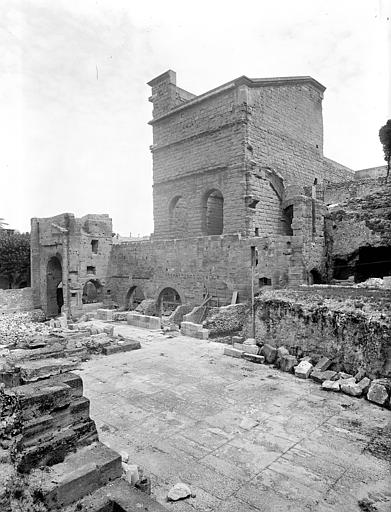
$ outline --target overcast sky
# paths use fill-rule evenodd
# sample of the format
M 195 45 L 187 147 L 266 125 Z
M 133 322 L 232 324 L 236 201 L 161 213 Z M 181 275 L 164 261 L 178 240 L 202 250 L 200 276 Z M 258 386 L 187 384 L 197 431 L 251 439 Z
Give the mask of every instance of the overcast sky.
M 161 0 L 136 1 L 128 0 L 0 0 L 0 137 L 0 167 L 1 173 L 0 214 L 12 228 L 29 231 L 30 217 L 45 217 L 70 211 L 79 216 L 89 213 L 109 213 L 113 220 L 113 231 L 125 235 L 148 234 L 153 231 L 152 208 L 152 159 L 149 149 L 152 139 L 152 129 L 147 123 L 152 117 L 152 104 L 148 102 L 150 90 L 146 82 L 170 68 L 177 71 L 177 85 L 198 95 L 239 76 L 260 77 L 311 75 L 327 87 L 323 103 L 325 155 L 355 169 L 385 164 L 377 132 L 391 115 L 390 63 L 391 59 L 390 0 L 244 0 L 237 2 L 211 0 L 192 2 Z

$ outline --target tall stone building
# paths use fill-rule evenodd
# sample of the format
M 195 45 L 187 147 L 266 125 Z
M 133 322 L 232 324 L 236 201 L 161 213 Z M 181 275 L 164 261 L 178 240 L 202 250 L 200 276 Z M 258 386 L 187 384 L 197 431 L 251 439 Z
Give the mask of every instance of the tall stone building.
M 359 174 L 323 156 L 322 98 L 325 88 L 311 77 L 252 79 L 241 77 L 199 96 L 177 87 L 175 72 L 168 71 L 149 82 L 152 92 L 150 100 L 153 104 L 153 144 L 151 148 L 153 159 L 154 232 L 150 240 L 122 242 L 111 236 L 111 220 L 106 216 L 88 216 L 77 220 L 69 213 L 48 219 L 32 219 L 32 270 L 35 306 L 43 308 L 49 316 L 57 313 L 62 299 L 64 309 L 74 316 L 97 302 L 116 302 L 119 306 L 133 307 L 145 298 L 155 299 L 160 312 L 174 309 L 179 304 L 199 305 L 208 295 L 218 305 L 230 303 L 233 297 L 241 301 L 249 298 L 251 291 L 251 261 L 257 260 L 254 274 L 256 292 L 263 286 L 284 287 L 316 282 L 326 282 L 332 277 L 337 256 L 332 247 L 340 247 L 338 217 L 330 224 L 330 212 L 327 206 L 344 194 L 351 197 L 352 182 L 365 195 L 366 182 L 374 183 L 373 172 L 365 170 Z M 64 292 L 53 291 L 60 282 Z M 378 186 L 383 179 L 376 170 Z

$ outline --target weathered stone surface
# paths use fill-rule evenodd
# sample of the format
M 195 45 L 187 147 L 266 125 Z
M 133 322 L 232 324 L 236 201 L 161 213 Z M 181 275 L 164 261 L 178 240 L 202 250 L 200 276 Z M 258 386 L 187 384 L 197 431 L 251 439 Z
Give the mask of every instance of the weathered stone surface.
M 232 336 L 232 343 L 234 344 L 236 343 L 243 344 L 244 340 L 243 336 Z
M 354 376 L 354 377 L 357 383 L 358 382 L 360 381 L 366 377 L 366 373 L 364 369 L 362 368 L 360 368 L 356 373 Z
M 353 378 L 353 375 L 343 372 L 339 372 L 338 374 L 338 378 L 341 379 L 349 379 Z
M 352 396 L 359 397 L 362 395 L 362 390 L 360 386 L 356 383 L 354 378 L 352 379 L 342 379 L 340 388 L 343 393 L 347 394 Z
M 335 380 L 337 377 L 337 372 L 331 370 L 321 371 L 314 369 L 311 374 L 311 377 L 315 382 L 322 383 L 327 380 Z
M 203 328 L 202 324 L 198 324 L 191 322 L 186 322 L 186 321 L 181 323 L 181 333 L 186 336 L 192 337 L 200 339 L 208 339 L 209 334 L 208 330 Z
M 283 357 L 289 355 L 289 351 L 286 347 L 282 346 L 279 346 L 277 350 L 277 361 Z
M 376 403 L 380 405 L 389 405 L 389 398 L 391 390 L 391 381 L 388 379 L 377 379 L 372 381 L 367 394 L 367 399 L 372 402 Z
M 358 385 L 361 389 L 363 394 L 366 394 L 371 384 L 371 380 L 369 378 L 365 377 L 362 379 L 357 383 Z
M 232 347 L 227 346 L 223 348 L 225 349 L 224 350 L 223 354 L 229 356 L 233 357 L 240 358 L 242 357 L 243 351 L 232 348 Z
M 329 391 L 339 392 L 340 390 L 340 381 L 338 380 L 333 381 L 331 380 L 327 380 L 322 383 L 322 389 Z
M 139 341 L 133 340 L 123 340 L 125 341 L 109 344 L 111 345 L 107 345 L 102 348 L 102 353 L 105 355 L 109 355 L 120 352 L 127 352 L 132 350 L 136 350 L 141 348 L 141 345 Z
M 322 357 L 315 366 L 314 369 L 314 370 L 322 372 L 326 371 L 330 366 L 331 366 L 332 362 L 329 358 L 325 357 Z
M 260 423 L 259 420 L 254 419 L 249 417 L 244 417 L 241 422 L 239 426 L 241 428 L 245 430 L 250 430 L 256 427 Z
M 264 344 L 260 350 L 260 354 L 264 356 L 267 363 L 271 364 L 275 362 L 277 355 L 277 348 L 272 346 L 268 344 Z
M 294 371 L 294 367 L 298 364 L 297 358 L 295 356 L 291 355 L 287 354 L 289 355 L 282 356 L 282 357 L 279 362 L 279 366 L 282 371 L 287 372 L 292 372 Z
M 241 350 L 249 354 L 251 354 L 255 355 L 259 354 L 259 347 L 256 345 L 249 345 L 239 344 L 235 344 L 234 347 L 235 348 L 239 350 Z
M 256 341 L 255 338 L 248 338 L 242 343 L 245 345 L 256 345 Z
M 244 343 L 233 343 L 233 348 L 237 349 L 235 350 L 240 350 L 244 352 L 245 348 L 246 347 L 242 344 Z
M 187 498 L 191 496 L 191 490 L 188 485 L 185 484 L 181 482 L 176 484 L 169 490 L 169 491 L 167 495 L 167 500 L 170 501 L 176 501 L 181 500 Z
M 114 310 L 110 309 L 98 309 L 97 312 L 97 318 L 106 321 L 112 321 L 113 319 L 113 314 Z
M 300 378 L 305 379 L 309 378 L 313 368 L 313 365 L 308 361 L 302 361 L 295 367 L 294 371 L 296 376 Z
M 127 324 L 154 330 L 161 330 L 161 322 L 159 317 L 150 316 L 138 314 L 138 313 L 131 312 L 127 314 Z
M 262 364 L 266 361 L 265 360 L 264 356 L 260 355 L 257 355 L 246 352 L 243 352 L 242 354 L 242 358 L 254 363 Z
M 23 382 L 33 382 L 45 378 L 73 370 L 77 368 L 79 363 L 78 361 L 71 361 L 63 359 L 46 359 L 42 361 L 27 361 L 20 365 L 20 377 Z

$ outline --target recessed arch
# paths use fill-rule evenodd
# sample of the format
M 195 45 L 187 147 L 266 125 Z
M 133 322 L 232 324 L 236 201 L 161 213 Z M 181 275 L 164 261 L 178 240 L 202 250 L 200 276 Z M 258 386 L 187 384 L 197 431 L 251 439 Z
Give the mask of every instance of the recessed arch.
M 178 306 L 182 304 L 181 298 L 177 290 L 171 287 L 165 287 L 160 293 L 158 297 L 157 304 L 160 317 L 161 316 L 168 316 L 175 311 Z
M 62 265 L 59 256 L 54 256 L 48 259 L 46 276 L 47 292 L 47 296 L 46 313 L 49 318 L 61 314 L 61 309 L 64 303 L 62 283 Z
M 102 298 L 103 291 L 103 287 L 99 280 L 90 280 L 85 283 L 83 288 L 82 297 L 82 304 L 88 304 L 101 302 Z
M 128 310 L 133 310 L 137 308 L 140 303 L 144 300 L 145 300 L 145 296 L 143 290 L 138 286 L 132 286 L 128 291 L 125 300 L 125 309 Z
M 172 198 L 169 204 L 169 215 L 170 233 L 173 238 L 182 238 L 188 236 L 188 206 L 186 201 L 184 197 L 180 195 L 177 195 L 173 198 Z
M 224 227 L 224 197 L 220 190 L 216 189 L 211 189 L 204 194 L 203 203 L 203 230 L 206 235 L 219 235 L 223 233 Z

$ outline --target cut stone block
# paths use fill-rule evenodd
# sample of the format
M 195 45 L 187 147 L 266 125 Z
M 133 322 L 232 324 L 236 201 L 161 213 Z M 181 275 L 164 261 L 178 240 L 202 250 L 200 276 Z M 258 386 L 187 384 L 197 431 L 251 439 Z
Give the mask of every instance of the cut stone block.
M 271 364 L 275 362 L 277 355 L 277 348 L 272 346 L 268 344 L 264 344 L 260 350 L 260 354 L 264 356 L 267 363 Z
M 242 343 L 245 345 L 256 345 L 256 341 L 255 338 L 248 338 Z
M 331 370 L 321 371 L 314 369 L 311 374 L 311 377 L 315 382 L 322 383 L 327 380 L 332 380 L 330 381 L 336 380 L 337 376 L 337 372 Z
M 231 347 L 227 346 L 228 347 L 224 347 L 224 351 L 223 354 L 229 356 L 233 357 L 240 358 L 242 357 L 243 351 L 235 349 Z
M 97 312 L 97 318 L 101 320 L 108 321 L 112 321 L 113 319 L 113 310 L 111 309 L 98 309 Z
M 294 371 L 296 376 L 300 378 L 305 379 L 309 378 L 313 368 L 313 365 L 308 361 L 302 361 L 295 367 Z
M 281 359 L 284 355 L 285 356 L 289 355 L 289 352 L 287 348 L 283 346 L 282 346 L 277 349 L 277 359 Z
M 243 344 L 244 338 L 241 336 L 232 336 L 232 342 L 233 344 L 238 343 Z
M 153 330 L 161 330 L 161 321 L 159 317 L 150 316 L 138 314 L 139 313 L 129 312 L 127 315 L 127 324 L 132 325 Z
M 292 372 L 294 371 L 294 367 L 298 364 L 297 358 L 295 356 L 291 355 L 287 354 L 289 355 L 282 356 L 279 362 L 279 366 L 282 371 L 285 372 Z
M 112 325 L 105 325 L 103 329 L 106 334 L 110 336 L 113 336 L 114 334 L 114 326 Z
M 362 394 L 362 390 L 360 386 L 356 383 L 354 377 L 351 379 L 342 379 L 340 388 L 342 392 L 346 394 L 351 396 L 360 397 Z
M 57 359 L 44 359 L 46 360 L 30 361 L 26 361 L 20 365 L 20 374 L 22 382 L 29 383 L 55 375 L 71 371 L 78 367 L 78 361 L 73 361 Z
M 266 361 L 265 360 L 264 356 L 260 355 L 250 354 L 252 353 L 243 352 L 242 354 L 242 358 L 254 363 L 262 364 Z
M 241 350 L 243 353 L 246 347 L 247 349 L 247 346 L 244 346 L 243 343 L 234 343 L 233 346 L 233 348 L 237 350 Z
M 338 380 L 333 381 L 329 380 L 327 380 L 322 383 L 322 389 L 324 389 L 330 391 L 339 392 L 340 390 L 340 381 Z
M 364 369 L 362 368 L 360 368 L 354 376 L 354 377 L 357 383 L 366 377 L 366 373 Z
M 121 343 L 122 342 L 115 343 L 108 345 L 102 347 L 102 353 L 105 355 L 109 355 L 120 352 L 125 352 L 134 350 L 142 348 L 141 347 L 141 345 L 139 341 L 133 340 L 128 340 Z
M 371 384 L 371 380 L 369 378 L 365 377 L 364 378 L 360 380 L 357 384 L 361 389 L 363 394 L 366 394 Z
M 200 339 L 204 339 L 199 335 L 200 332 L 203 336 L 202 330 L 203 332 L 203 329 L 202 324 L 199 324 L 191 322 L 182 322 L 181 325 L 181 334 L 185 335 L 186 336 L 192 337 Z
M 235 348 L 239 350 L 241 350 L 249 354 L 257 355 L 259 352 L 259 347 L 255 345 L 251 345 L 235 344 L 234 347 Z
M 332 362 L 329 358 L 325 357 L 322 357 L 315 366 L 314 369 L 318 371 L 323 372 L 325 371 L 331 366 Z
M 338 377 L 340 379 L 348 379 L 353 378 L 353 375 L 345 373 L 346 372 L 339 372 Z
M 367 394 L 367 399 L 372 402 L 376 403 L 379 405 L 388 405 L 389 401 L 389 397 L 391 390 L 391 382 L 387 379 L 377 379 L 372 381 L 369 390 Z

